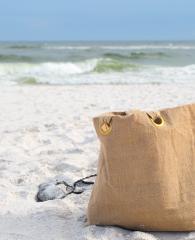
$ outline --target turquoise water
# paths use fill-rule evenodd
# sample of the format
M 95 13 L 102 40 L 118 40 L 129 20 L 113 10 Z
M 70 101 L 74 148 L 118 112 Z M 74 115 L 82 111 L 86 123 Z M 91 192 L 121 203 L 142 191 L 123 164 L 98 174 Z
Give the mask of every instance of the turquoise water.
M 195 81 L 195 42 L 10 42 L 0 42 L 0 84 L 60 84 L 64 85 L 69 84 L 107 84 L 164 83 L 174 82 L 183 83 Z

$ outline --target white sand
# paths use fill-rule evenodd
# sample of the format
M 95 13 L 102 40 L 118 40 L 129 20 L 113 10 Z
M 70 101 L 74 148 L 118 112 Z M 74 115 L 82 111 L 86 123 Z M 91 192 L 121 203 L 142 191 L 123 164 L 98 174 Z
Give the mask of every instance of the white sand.
M 179 104 L 195 102 L 195 85 L 171 85 L 92 86 L 1 86 L 0 91 L 0 214 L 0 240 L 30 239 L 37 240 L 45 239 L 92 240 L 96 239 L 109 240 L 124 240 L 183 239 L 195 239 L 195 233 L 146 233 L 129 231 L 114 227 L 107 227 L 85 226 L 86 215 L 86 208 L 90 193 L 90 190 L 80 195 L 71 195 L 64 199 L 37 203 L 34 198 L 39 184 L 47 181 L 57 176 L 64 175 L 71 181 L 96 172 L 98 149 L 99 145 L 92 124 L 91 117 L 100 113 L 112 110 L 125 110 L 133 108 L 151 109 L 155 108 L 175 106 Z

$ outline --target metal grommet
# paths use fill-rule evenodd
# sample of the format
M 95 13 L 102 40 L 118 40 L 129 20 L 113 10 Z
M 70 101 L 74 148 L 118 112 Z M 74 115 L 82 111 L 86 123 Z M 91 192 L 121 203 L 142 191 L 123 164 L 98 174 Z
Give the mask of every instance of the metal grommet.
M 100 125 L 99 129 L 101 134 L 105 136 L 109 134 L 111 132 L 112 128 L 111 124 L 106 122 L 104 122 L 101 124 Z
M 152 117 L 151 120 L 156 126 L 163 126 L 164 122 L 164 120 L 161 116 L 157 116 L 153 119 Z
M 154 117 L 147 113 L 148 116 L 151 121 L 154 125 L 159 127 L 162 126 L 163 126 L 164 122 L 164 118 L 163 120 L 162 116 L 158 115 L 154 116 Z

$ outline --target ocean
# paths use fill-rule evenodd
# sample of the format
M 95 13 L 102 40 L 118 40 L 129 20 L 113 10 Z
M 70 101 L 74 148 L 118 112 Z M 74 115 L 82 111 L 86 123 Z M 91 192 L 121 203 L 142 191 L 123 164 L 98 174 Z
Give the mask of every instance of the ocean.
M 141 84 L 152 83 L 156 84 L 177 83 L 190 83 L 195 82 L 195 42 L 151 42 L 146 42 L 0 42 L 0 84 L 12 85 L 19 84 L 37 84 L 60 85 L 97 84 Z

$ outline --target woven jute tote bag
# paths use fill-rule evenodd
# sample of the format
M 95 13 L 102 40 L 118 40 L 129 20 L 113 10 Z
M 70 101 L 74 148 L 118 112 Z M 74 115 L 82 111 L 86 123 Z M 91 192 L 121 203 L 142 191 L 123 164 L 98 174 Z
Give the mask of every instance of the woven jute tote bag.
M 195 230 L 195 104 L 175 107 L 154 112 L 148 112 L 136 110 L 125 112 L 113 112 L 104 114 L 94 118 L 94 124 L 100 143 L 100 151 L 97 177 L 93 188 L 88 206 L 88 223 L 99 225 L 115 225 L 127 228 L 148 231 L 188 231 Z

